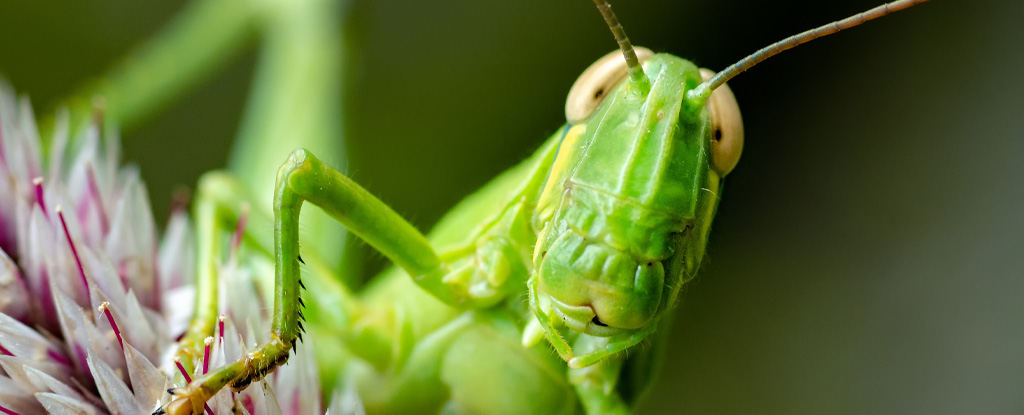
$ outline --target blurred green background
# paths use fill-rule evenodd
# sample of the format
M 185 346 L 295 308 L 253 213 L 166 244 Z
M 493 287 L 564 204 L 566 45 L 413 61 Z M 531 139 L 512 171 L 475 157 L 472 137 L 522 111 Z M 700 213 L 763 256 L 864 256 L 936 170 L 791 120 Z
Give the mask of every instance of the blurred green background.
M 730 82 L 744 113 L 747 141 L 741 164 L 728 178 L 702 274 L 684 290 L 675 318 L 671 352 L 644 412 L 711 414 L 1024 414 L 1024 132 L 1024 2 L 937 0 L 778 56 Z M 565 94 L 580 71 L 615 45 L 590 1 L 354 1 L 343 16 L 348 45 L 345 124 L 348 159 L 334 162 L 424 230 L 460 198 L 527 155 L 561 124 Z M 30 95 L 40 114 L 159 31 L 185 4 L 181 1 L 98 0 L 90 2 L 0 2 L 0 71 L 19 91 Z M 786 36 L 873 7 L 881 0 L 834 1 L 630 0 L 613 4 L 635 44 L 683 56 L 706 68 L 721 69 L 758 48 Z M 165 216 L 175 186 L 193 186 L 200 172 L 225 166 L 230 142 L 238 130 L 257 59 L 255 36 L 202 84 L 124 132 L 126 160 L 140 164 L 160 220 Z M 368 274 L 382 266 L 379 254 L 369 254 Z

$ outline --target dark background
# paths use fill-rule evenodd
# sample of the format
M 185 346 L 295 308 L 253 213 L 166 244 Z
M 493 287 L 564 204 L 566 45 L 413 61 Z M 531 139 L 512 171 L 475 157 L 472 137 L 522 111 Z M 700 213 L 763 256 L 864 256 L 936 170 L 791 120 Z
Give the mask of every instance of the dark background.
M 1024 154 L 1024 2 L 937 0 L 778 56 L 730 82 L 744 114 L 747 140 L 743 159 L 728 180 L 701 276 L 683 290 L 669 356 L 646 413 L 851 414 L 1018 414 L 1024 412 Z M 580 71 L 615 45 L 590 1 L 394 1 L 357 2 L 350 8 L 348 35 L 356 48 L 349 62 L 348 172 L 424 230 L 460 198 L 527 155 L 561 124 L 565 93 Z M 99 1 L 0 2 L 0 72 L 20 91 L 31 95 L 40 113 L 160 29 L 182 6 L 182 2 Z M 879 0 L 848 1 L 630 0 L 614 4 L 633 43 L 683 56 L 703 66 L 719 70 L 758 48 L 789 35 L 873 7 Z M 140 164 L 160 219 L 166 214 L 174 185 L 192 186 L 201 172 L 223 166 L 243 108 L 257 52 L 251 46 L 199 88 L 125 134 L 126 159 Z

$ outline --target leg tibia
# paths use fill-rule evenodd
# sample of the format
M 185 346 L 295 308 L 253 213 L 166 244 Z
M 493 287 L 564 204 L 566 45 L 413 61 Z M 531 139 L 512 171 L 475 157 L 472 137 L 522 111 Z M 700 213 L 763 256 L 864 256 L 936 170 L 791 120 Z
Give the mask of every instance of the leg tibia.
M 286 341 L 275 336 L 272 340 L 261 345 L 246 355 L 243 359 L 222 367 L 208 374 L 195 379 L 184 388 L 179 388 L 168 390 L 174 397 L 164 410 L 168 415 L 179 415 L 202 414 L 206 402 L 225 386 L 231 386 L 233 390 L 238 391 L 245 388 L 251 383 L 262 378 L 273 369 L 287 361 L 290 352 L 294 347 L 294 342 Z
M 243 359 L 196 379 L 186 387 L 175 390 L 175 399 L 164 409 L 171 414 L 201 413 L 203 404 L 219 390 L 228 385 L 238 389 L 260 379 L 267 373 L 287 361 L 290 351 L 303 334 L 300 265 L 304 264 L 299 252 L 299 217 L 302 203 L 309 200 L 412 275 L 440 282 L 441 263 L 424 236 L 387 206 L 339 172 L 329 167 L 304 150 L 296 150 L 278 171 L 274 203 L 275 223 L 274 229 L 275 289 L 270 342 L 261 345 Z M 216 195 L 198 201 L 199 210 L 201 275 L 200 286 L 212 290 L 210 296 L 198 298 L 196 333 L 189 337 L 203 338 L 213 331 L 210 316 L 216 316 L 216 259 L 218 211 L 224 206 L 218 203 Z M 212 177 L 202 188 L 213 193 L 241 190 L 217 177 Z M 451 291 L 441 285 L 432 294 L 451 300 Z M 243 196 L 233 195 L 228 200 L 240 200 Z M 310 267 L 317 268 L 317 264 L 311 262 Z

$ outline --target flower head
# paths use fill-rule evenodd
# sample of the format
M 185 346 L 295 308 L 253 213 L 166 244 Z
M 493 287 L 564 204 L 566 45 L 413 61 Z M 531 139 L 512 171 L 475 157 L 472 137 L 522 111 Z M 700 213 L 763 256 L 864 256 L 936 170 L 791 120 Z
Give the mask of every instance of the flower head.
M 123 414 L 150 413 L 167 397 L 166 390 L 185 380 L 242 356 L 259 338 L 268 321 L 251 299 L 243 301 L 244 289 L 221 290 L 237 293 L 221 302 L 225 316 L 217 333 L 207 340 L 204 360 L 190 375 L 172 360 L 176 338 L 184 332 L 192 307 L 194 260 L 191 224 L 183 208 L 172 212 L 162 239 L 158 237 L 146 190 L 137 168 L 120 166 L 117 130 L 102 127 L 99 116 L 83 133 L 70 140 L 67 114 L 58 114 L 54 136 L 45 154 L 28 100 L 17 100 L 9 87 L 0 82 L 0 414 Z M 269 378 L 238 394 L 225 390 L 209 402 L 209 413 L 290 414 L 322 413 L 320 389 L 311 353 L 300 352 L 296 360 Z M 221 284 L 237 284 L 255 291 L 245 268 L 230 260 L 223 267 Z

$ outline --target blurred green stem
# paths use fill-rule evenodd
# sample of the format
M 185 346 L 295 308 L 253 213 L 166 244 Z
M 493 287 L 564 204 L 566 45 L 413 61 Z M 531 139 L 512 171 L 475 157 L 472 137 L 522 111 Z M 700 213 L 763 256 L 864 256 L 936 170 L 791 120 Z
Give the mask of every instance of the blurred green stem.
M 334 166 L 343 165 L 345 158 L 342 136 L 341 105 L 343 43 L 341 34 L 342 2 L 338 0 L 194 0 L 169 26 L 117 65 L 104 77 L 87 85 L 61 104 L 70 108 L 72 132 L 76 130 L 92 117 L 96 99 L 101 98 L 105 117 L 125 129 L 130 129 L 187 92 L 232 58 L 252 35 L 258 33 L 262 36 L 261 56 L 240 131 L 234 145 L 228 168 L 246 184 L 252 193 L 265 202 L 257 207 L 270 212 L 276 169 L 289 153 L 296 148 L 307 148 Z M 321 253 L 341 253 L 344 232 L 324 215 L 317 213 L 303 220 L 314 233 L 311 246 Z M 44 121 L 43 136 L 49 138 L 53 123 L 52 119 Z
M 343 45 L 341 27 L 343 20 L 341 2 L 336 0 L 281 0 L 267 7 L 260 60 L 242 125 L 231 154 L 229 170 L 242 180 L 262 204 L 258 207 L 270 213 L 277 168 L 296 148 L 306 148 L 335 167 L 343 167 L 345 158 L 343 137 L 342 110 Z M 337 266 L 344 241 L 345 229 L 317 209 L 308 209 L 303 212 L 306 248 L 314 250 L 333 268 Z
M 261 56 L 243 122 L 232 153 L 229 165 L 230 171 L 257 185 L 255 189 L 270 195 L 273 187 L 276 169 L 295 148 L 306 148 L 335 165 L 344 157 L 342 141 L 341 103 L 342 73 L 341 11 L 339 2 L 334 0 L 296 0 L 277 2 L 267 10 L 268 18 L 264 27 Z
M 104 77 L 87 85 L 60 105 L 70 108 L 72 132 L 78 128 L 92 116 L 95 97 L 102 97 L 106 119 L 115 120 L 121 127 L 129 129 L 189 90 L 234 56 L 248 37 L 255 33 L 259 11 L 257 3 L 247 0 L 195 0 L 164 30 L 112 68 Z M 53 120 L 45 120 L 43 129 L 49 132 Z

